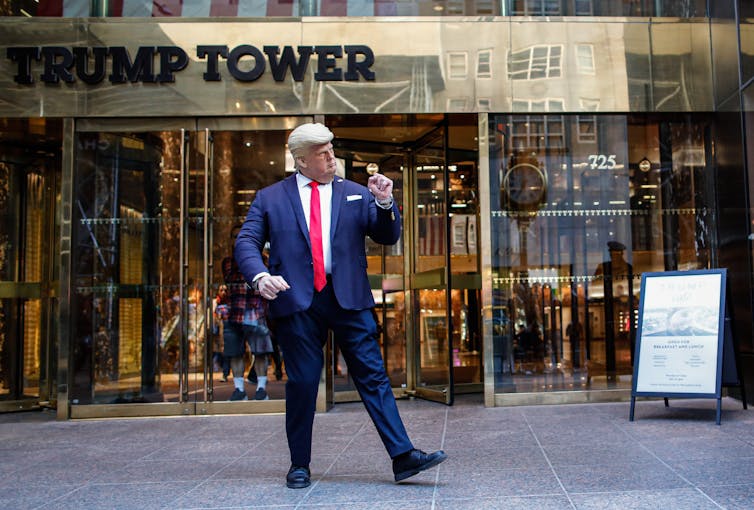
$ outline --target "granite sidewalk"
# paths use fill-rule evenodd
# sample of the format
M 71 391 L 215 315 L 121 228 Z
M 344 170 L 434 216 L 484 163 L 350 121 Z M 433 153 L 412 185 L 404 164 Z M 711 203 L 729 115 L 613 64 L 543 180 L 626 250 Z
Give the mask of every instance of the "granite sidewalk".
M 283 415 L 119 419 L 57 422 L 50 411 L 0 415 L 0 507 L 7 509 L 35 508 L 56 509 L 256 508 L 380 510 L 483 509 L 685 509 L 754 508 L 754 410 L 744 411 L 736 400 L 725 399 L 722 426 L 714 425 L 714 400 L 672 400 L 669 410 L 657 401 L 637 403 L 637 422 L 628 422 L 628 403 L 484 409 L 480 396 L 462 397 L 453 408 L 417 400 L 398 402 L 415 445 L 425 450 L 445 449 L 451 458 L 439 467 L 397 485 L 392 480 L 391 464 L 361 404 L 342 404 L 315 419 L 313 485 L 306 490 L 289 490 L 283 485 L 288 466 Z

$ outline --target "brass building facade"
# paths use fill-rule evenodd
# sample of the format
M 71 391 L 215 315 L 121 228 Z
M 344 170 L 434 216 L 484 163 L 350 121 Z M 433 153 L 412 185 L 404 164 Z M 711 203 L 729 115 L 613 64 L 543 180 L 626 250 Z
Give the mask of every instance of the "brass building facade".
M 392 178 L 403 213 L 402 239 L 392 248 L 367 244 L 368 266 L 384 358 L 395 393 L 452 404 L 455 393 L 483 393 L 486 406 L 620 400 L 629 396 L 642 272 L 728 267 L 736 331 L 747 385 L 754 367 L 751 226 L 748 137 L 754 70 L 754 10 L 739 2 L 659 1 L 502 0 L 498 2 L 310 0 L 153 2 L 114 0 L 103 2 L 10 2 L 0 20 L 0 375 L 0 409 L 54 406 L 61 418 L 104 416 L 283 411 L 285 373 L 268 384 L 271 401 L 228 402 L 232 384 L 222 381 L 222 323 L 215 312 L 224 259 L 231 255 L 234 227 L 242 222 L 257 190 L 289 175 L 293 164 L 284 146 L 288 132 L 302 121 L 323 121 L 336 133 L 335 148 L 343 176 L 362 183 L 376 170 Z M 339 352 L 328 346 L 328 367 L 322 377 L 319 409 L 358 397 Z

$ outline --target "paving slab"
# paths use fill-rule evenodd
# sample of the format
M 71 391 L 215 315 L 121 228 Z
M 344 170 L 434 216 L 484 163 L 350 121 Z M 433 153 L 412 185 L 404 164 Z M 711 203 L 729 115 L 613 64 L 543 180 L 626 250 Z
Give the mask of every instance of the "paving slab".
M 640 509 L 754 509 L 754 413 L 742 410 L 739 402 L 725 398 L 722 426 L 714 425 L 714 400 L 672 401 L 669 409 L 660 401 L 638 401 L 636 422 L 628 422 L 628 403 L 502 408 L 484 408 L 480 395 L 460 396 L 452 407 L 419 400 L 401 400 L 398 405 L 415 446 L 428 451 L 443 448 L 449 455 L 448 462 L 397 485 L 392 478 L 391 461 L 361 404 L 338 404 L 331 412 L 315 417 L 311 487 L 300 490 L 287 489 L 284 482 L 289 462 L 283 415 L 237 415 L 56 421 L 54 412 L 40 411 L 0 415 L 0 507 L 4 509 L 274 509 L 343 510 Z

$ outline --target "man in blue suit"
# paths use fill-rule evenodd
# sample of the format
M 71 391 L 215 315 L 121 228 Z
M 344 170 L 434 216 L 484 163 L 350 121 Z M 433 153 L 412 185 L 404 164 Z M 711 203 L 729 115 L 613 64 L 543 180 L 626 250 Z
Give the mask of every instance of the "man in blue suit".
M 312 432 L 318 386 L 324 361 L 323 348 L 328 330 L 332 330 L 365 406 L 393 462 L 394 479 L 399 482 L 447 459 L 443 451 L 428 454 L 414 448 L 402 423 L 384 366 L 377 338 L 376 324 L 371 311 L 374 303 L 366 271 L 365 235 L 382 244 L 394 244 L 400 237 L 401 224 L 399 210 L 392 197 L 392 181 L 381 174 L 371 176 L 367 187 L 336 177 L 336 162 L 332 145 L 333 133 L 322 124 L 304 124 L 293 130 L 288 139 L 288 147 L 295 161 L 297 173 L 258 192 L 236 241 L 234 256 L 244 277 L 270 304 L 270 314 L 276 321 L 278 339 L 284 355 L 288 380 L 286 386 L 286 428 L 292 464 L 286 479 L 288 488 L 309 487 Z M 262 250 L 266 242 L 270 243 L 269 268 L 262 261 Z

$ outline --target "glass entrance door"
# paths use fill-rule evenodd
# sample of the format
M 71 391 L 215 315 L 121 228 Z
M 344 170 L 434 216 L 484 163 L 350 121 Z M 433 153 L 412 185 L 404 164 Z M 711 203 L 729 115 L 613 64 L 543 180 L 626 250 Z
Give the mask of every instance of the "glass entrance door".
M 445 117 L 441 115 L 392 116 L 366 115 L 328 118 L 326 123 L 335 133 L 334 147 L 345 177 L 365 186 L 370 175 L 379 172 L 393 180 L 393 195 L 402 213 L 402 236 L 394 245 L 385 247 L 366 239 L 368 270 L 376 305 L 375 313 L 386 371 L 396 396 L 414 395 L 446 403 L 452 403 L 449 338 L 449 321 L 446 232 L 447 226 L 445 148 Z M 347 372 L 348 368 L 336 349 L 334 353 L 335 401 L 358 400 L 358 394 Z
M 234 264 L 233 253 L 235 240 L 258 190 L 291 176 L 294 171 L 292 158 L 286 148 L 287 136 L 294 127 L 305 122 L 312 122 L 311 118 L 277 117 L 262 119 L 201 119 L 198 124 L 199 131 L 205 134 L 208 150 L 206 154 L 209 179 L 207 191 L 207 248 L 204 255 L 208 296 L 207 307 L 208 325 L 204 356 L 204 397 L 197 409 L 198 413 L 283 412 L 286 376 L 275 334 L 274 321 L 268 317 L 262 320 L 243 320 L 244 301 L 247 311 L 261 303 L 248 299 L 248 287 Z M 268 345 L 272 353 L 253 352 Z M 260 325 L 267 339 L 260 341 L 258 335 Z M 263 368 L 256 360 L 267 360 Z M 242 354 L 230 356 L 240 348 Z M 261 313 L 266 313 L 266 307 L 262 306 Z M 238 374 L 234 368 L 242 368 Z M 244 394 L 240 398 L 236 390 Z
M 328 116 L 327 125 L 334 131 L 336 156 L 342 161 L 345 177 L 365 185 L 371 173 L 380 172 L 393 180 L 395 199 L 401 208 L 403 225 L 401 238 L 395 245 L 383 247 L 367 240 L 368 270 L 376 304 L 376 317 L 386 369 L 396 396 L 414 395 L 447 403 L 452 403 L 454 389 L 466 392 L 481 391 L 482 364 L 479 259 L 476 238 L 477 216 L 477 115 Z M 359 398 L 348 376 L 344 360 L 335 356 L 335 401 L 349 401 Z
M 72 417 L 132 414 L 192 414 L 197 387 L 196 376 L 202 340 L 202 307 L 199 251 L 203 224 L 197 218 L 196 205 L 203 202 L 196 190 L 202 188 L 203 175 L 194 170 L 200 158 L 193 122 L 183 121 L 167 125 L 150 121 L 116 122 L 90 120 L 77 123 L 75 137 L 75 157 L 73 213 L 74 235 L 72 275 L 72 382 L 69 395 Z M 132 404 L 156 404 L 149 410 Z
M 450 343 L 451 319 L 450 314 L 451 306 L 449 284 L 448 217 L 447 205 L 448 201 L 446 139 L 447 127 L 443 125 L 426 135 L 416 143 L 415 148 L 409 155 L 409 173 L 411 190 L 413 197 L 411 208 L 411 237 L 413 246 L 409 279 L 412 316 L 414 363 L 412 367 L 416 394 L 421 397 L 449 404 L 453 402 L 452 350 Z
M 245 293 L 245 282 L 237 280 L 232 260 L 235 237 L 258 190 L 293 174 L 293 162 L 284 145 L 291 129 L 310 118 L 275 117 L 263 118 L 110 121 L 102 118 L 78 121 L 75 130 L 74 235 L 72 279 L 72 382 L 69 393 L 72 417 L 160 414 L 224 413 L 283 411 L 285 367 L 275 347 L 274 321 L 267 321 L 271 346 L 269 366 L 251 370 L 258 353 L 248 345 L 249 335 L 241 313 L 231 311 L 235 286 Z M 402 209 L 403 233 L 397 245 L 385 247 L 367 241 L 368 266 L 387 370 L 395 391 L 452 404 L 454 377 L 462 376 L 463 382 L 480 382 L 481 354 L 478 336 L 478 268 L 475 240 L 475 187 L 476 139 L 467 140 L 467 150 L 457 150 L 463 125 L 452 115 L 405 116 L 395 119 L 384 116 L 338 119 L 344 124 L 365 122 L 365 128 L 353 125 L 345 131 L 329 121 L 336 134 L 336 149 L 345 177 L 365 184 L 370 174 L 378 170 L 394 180 L 394 197 Z M 348 385 L 347 367 L 341 362 L 333 380 Z M 267 376 L 266 392 L 259 396 L 260 378 Z M 240 369 L 234 374 L 231 358 L 240 358 Z M 366 143 L 360 136 L 378 137 L 377 143 Z M 237 345 L 233 355 L 226 349 L 234 341 Z
M 52 247 L 55 246 L 57 199 L 60 171 L 61 122 L 44 119 L 0 119 L 4 143 L 0 144 L 0 412 L 25 409 L 56 400 L 54 379 L 56 354 L 54 341 L 55 269 Z
M 77 124 L 75 136 L 74 243 L 72 339 L 73 376 L 70 394 L 71 417 L 283 411 L 284 373 L 277 352 L 268 374 L 254 374 L 250 369 L 255 358 L 243 312 L 232 314 L 236 289 L 246 295 L 246 282 L 233 278 L 233 242 L 257 190 L 288 176 L 293 167 L 284 147 L 287 134 L 302 118 L 190 120 L 175 121 L 82 120 Z M 238 343 L 241 370 L 233 374 L 225 348 L 230 341 Z M 260 377 L 268 376 L 269 401 L 253 402 Z M 249 400 L 230 400 L 234 389 L 241 387 Z

